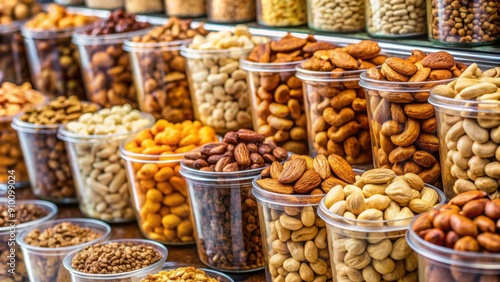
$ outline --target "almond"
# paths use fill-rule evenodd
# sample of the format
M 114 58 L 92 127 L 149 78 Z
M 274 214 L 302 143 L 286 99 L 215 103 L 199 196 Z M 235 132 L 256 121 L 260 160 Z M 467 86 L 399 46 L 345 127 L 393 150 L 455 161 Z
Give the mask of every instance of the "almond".
M 343 187 L 347 185 L 345 182 L 337 178 L 330 176 L 321 183 L 321 189 L 326 193 L 327 193 L 334 187 L 338 185 L 340 185 Z
M 406 60 L 400 58 L 394 57 L 390 57 L 385 60 L 385 63 L 389 65 L 392 69 L 401 74 L 410 76 L 415 74 L 418 70 L 418 68 L 412 63 Z
M 355 176 L 354 172 L 352 168 L 346 160 L 339 156 L 334 154 L 332 154 L 328 157 L 328 161 L 331 169 L 336 176 L 342 180 L 349 184 L 351 184 L 355 182 Z
M 294 192 L 293 187 L 290 185 L 284 185 L 280 183 L 276 180 L 271 178 L 263 178 L 265 179 L 260 179 L 256 181 L 258 185 L 262 188 L 271 192 L 283 194 L 293 194 Z
M 240 143 L 235 147 L 234 152 L 234 156 L 236 161 L 239 165 L 243 167 L 247 167 L 251 165 L 252 162 L 250 158 L 250 154 L 248 149 L 246 145 L 244 143 Z
M 270 174 L 271 178 L 276 179 L 278 179 L 280 176 L 283 170 L 283 167 L 281 163 L 277 161 L 276 161 L 272 163 L 270 167 Z
M 291 183 L 296 181 L 303 175 L 307 168 L 307 164 L 305 159 L 301 158 L 295 158 L 291 160 L 287 162 L 286 162 L 283 170 L 278 180 L 281 183 Z
M 295 184 L 294 187 L 295 192 L 303 194 L 308 193 L 313 190 L 320 185 L 321 181 L 321 178 L 319 174 L 314 170 L 310 169 L 305 172 Z
M 321 179 L 327 179 L 330 175 L 331 177 L 331 172 L 327 157 L 321 154 L 320 154 L 314 158 L 313 163 L 314 170 L 320 175 Z

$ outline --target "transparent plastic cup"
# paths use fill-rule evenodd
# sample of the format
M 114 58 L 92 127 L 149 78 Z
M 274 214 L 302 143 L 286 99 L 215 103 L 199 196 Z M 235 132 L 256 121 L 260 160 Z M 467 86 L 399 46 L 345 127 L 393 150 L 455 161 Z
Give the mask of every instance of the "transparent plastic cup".
M 20 30 L 22 25 L 25 23 L 25 19 L 20 21 L 16 21 L 9 24 L 4 24 L 0 25 L 0 83 L 7 81 L 12 82 L 19 85 L 25 82 L 31 82 L 28 64 L 27 61 L 24 42 L 22 38 Z
M 318 0 L 307 0 L 307 7 L 308 15 L 307 13 L 308 26 L 309 28 L 320 31 L 333 32 L 359 32 L 365 30 L 365 1 L 358 0 L 352 1 Z
M 425 34 L 427 30 L 426 23 L 426 1 L 420 0 L 409 2 L 403 2 L 391 3 L 390 1 L 382 0 L 371 0 L 366 2 L 366 28 L 369 35 L 374 37 L 385 38 L 399 38 L 419 36 Z
M 29 278 L 26 266 L 23 259 L 23 255 L 21 250 L 17 244 L 13 245 L 15 242 L 16 236 L 23 230 L 40 224 L 55 217 L 58 210 L 57 206 L 47 201 L 33 200 L 14 200 L 16 203 L 12 202 L 12 196 L 5 196 L 5 198 L 0 199 L 0 205 L 6 205 L 17 206 L 23 204 L 32 204 L 42 208 L 47 211 L 47 215 L 41 218 L 31 221 L 15 225 L 14 229 L 10 226 L 4 226 L 0 227 L 0 262 L 2 266 L 0 269 L 0 281 L 6 281 L 29 282 Z M 14 274 L 8 271 L 14 268 Z M 11 249 L 15 250 L 12 254 Z
M 72 267 L 72 261 L 76 254 L 80 252 L 83 248 L 81 248 L 70 253 L 65 257 L 61 267 L 63 266 L 70 273 L 72 282 L 97 282 L 104 281 L 127 282 L 139 282 L 149 274 L 156 273 L 160 271 L 167 258 L 168 254 L 167 248 L 159 243 L 148 240 L 140 239 L 120 239 L 118 240 L 113 240 L 101 242 L 101 244 L 114 243 L 112 242 L 121 243 L 128 243 L 146 245 L 153 247 L 163 257 L 159 261 L 147 267 L 135 271 L 113 274 L 93 274 L 81 272 Z
M 255 0 L 238 0 L 234 1 L 230 0 L 207 0 L 207 17 L 209 22 L 226 23 L 240 23 L 245 22 L 254 21 L 256 17 L 256 4 Z
M 11 128 L 12 116 L 0 117 L 0 190 L 6 191 L 9 185 L 13 185 L 16 187 L 24 187 L 29 185 L 29 178 L 27 170 L 17 132 Z
M 257 14 L 257 24 L 272 27 L 289 27 L 302 25 L 307 23 L 307 9 L 306 0 L 293 0 L 287 1 L 285 5 L 282 1 L 269 0 L 256 0 Z
M 79 250 L 89 245 L 101 242 L 108 239 L 111 231 L 111 227 L 105 223 L 96 220 L 76 218 L 70 218 L 66 219 L 62 219 L 47 221 L 41 224 L 24 229 L 18 236 L 16 240 L 21 248 L 29 275 L 30 281 L 34 282 L 69 281 L 70 275 L 68 271 L 63 267 L 62 263 L 65 256 L 69 253 L 75 250 Z M 69 222 L 84 228 L 88 228 L 97 233 L 101 234 L 101 237 L 86 243 L 70 246 L 58 248 L 51 248 L 32 246 L 25 242 L 26 236 L 35 229 L 42 231 L 52 227 L 63 222 Z
M 256 169 L 228 173 L 199 171 L 185 166 L 181 164 L 180 174 L 186 178 L 192 209 L 193 218 L 195 225 L 195 237 L 200 260 L 209 267 L 225 272 L 248 272 L 262 269 L 264 265 L 264 256 L 259 225 L 259 214 L 257 208 L 257 203 L 251 192 L 252 180 L 261 173 L 262 169 Z
M 223 273 L 212 269 L 204 268 L 196 268 L 203 271 L 204 271 L 206 276 L 217 279 L 217 281 L 222 282 L 234 282 L 234 279 Z M 189 267 L 193 265 L 187 264 L 182 264 L 166 262 L 163 266 L 163 267 L 160 271 L 160 272 L 165 271 L 169 271 L 176 270 L 180 268 Z M 149 273 L 152 274 L 157 274 L 155 273 Z
M 164 0 L 165 4 L 165 12 L 167 16 L 172 17 L 183 17 L 187 18 L 200 17 L 206 15 L 207 9 L 206 0 Z

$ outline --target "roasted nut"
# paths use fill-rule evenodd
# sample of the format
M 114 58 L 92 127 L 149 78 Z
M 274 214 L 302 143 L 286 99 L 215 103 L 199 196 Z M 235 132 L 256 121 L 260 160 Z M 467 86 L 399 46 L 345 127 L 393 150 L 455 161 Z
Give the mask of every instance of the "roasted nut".
M 420 34 L 424 34 L 426 30 L 426 1 L 415 1 L 407 3 L 403 1 L 383 1 L 376 5 L 370 2 L 367 2 L 367 30 L 371 35 L 380 36 L 404 36 Z M 411 6 L 408 10 L 407 8 Z
M 208 2 L 209 7 L 207 8 L 208 12 L 208 20 L 211 22 L 230 23 L 243 22 L 254 21 L 256 16 L 256 5 L 255 1 L 250 1 L 240 0 L 236 1 L 220 0 L 212 0 Z
M 258 23 L 268 26 L 294 26 L 301 25 L 307 23 L 307 19 L 306 0 L 296 0 L 288 1 L 284 3 L 277 0 L 257 0 L 257 9 L 259 12 L 257 15 L 257 19 Z
M 166 14 L 170 17 L 199 17 L 205 15 L 207 7 L 206 0 L 169 0 L 165 2 L 165 10 Z
M 345 32 L 352 32 L 364 29 L 365 25 L 365 5 L 364 1 L 352 1 L 348 3 L 340 2 L 336 2 L 331 0 L 325 1 L 317 0 L 313 0 L 308 2 L 309 15 L 308 20 L 308 26 L 313 29 L 322 31 Z

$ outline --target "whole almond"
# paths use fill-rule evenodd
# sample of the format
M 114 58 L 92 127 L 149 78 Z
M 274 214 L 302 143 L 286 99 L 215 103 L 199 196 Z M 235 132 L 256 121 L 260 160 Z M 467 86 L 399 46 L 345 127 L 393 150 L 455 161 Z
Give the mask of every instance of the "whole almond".
M 227 157 L 223 157 L 219 159 L 215 166 L 215 171 L 218 172 L 222 172 L 225 167 L 233 161 L 233 158 L 228 156 Z
M 418 214 L 423 213 L 432 209 L 433 208 L 433 204 L 421 199 L 414 199 L 410 201 L 408 206 L 414 213 Z
M 355 182 L 355 174 L 352 168 L 346 160 L 339 156 L 334 154 L 332 154 L 328 156 L 328 162 L 333 173 L 339 178 L 349 184 L 351 184 Z
M 466 203 L 475 199 L 484 198 L 488 195 L 486 192 L 478 190 L 473 190 L 475 191 L 468 191 L 460 194 L 451 199 L 449 203 L 461 207 L 466 204 Z
M 323 180 L 329 178 L 327 177 L 331 176 L 331 172 L 327 157 L 321 154 L 318 154 L 313 160 L 313 167 Z
M 278 179 L 280 176 L 283 170 L 283 166 L 280 162 L 276 161 L 272 163 L 270 167 L 270 174 L 271 178 L 276 179 Z
M 320 176 L 315 170 L 311 169 L 309 169 L 303 174 L 295 184 L 294 187 L 295 192 L 302 194 L 308 193 L 313 190 L 320 185 L 321 181 L 321 177 Z
M 307 164 L 305 159 L 301 158 L 295 158 L 291 160 L 287 162 L 286 162 L 283 170 L 278 180 L 281 183 L 291 183 L 296 181 L 303 175 L 307 168 Z
M 280 183 L 276 180 L 271 178 L 264 178 L 256 181 L 258 185 L 264 189 L 269 191 L 271 192 L 283 194 L 293 194 L 294 192 L 293 186 L 289 185 L 285 185 Z
M 247 147 L 244 143 L 239 143 L 235 148 L 234 153 L 234 157 L 236 161 L 239 165 L 243 167 L 247 167 L 251 165 L 252 161 L 251 163 L 250 155 L 249 151 Z
M 365 172 L 361 175 L 361 177 L 360 181 L 365 184 L 382 184 L 389 183 L 394 179 L 396 175 L 393 170 L 380 168 L 378 169 L 372 169 Z

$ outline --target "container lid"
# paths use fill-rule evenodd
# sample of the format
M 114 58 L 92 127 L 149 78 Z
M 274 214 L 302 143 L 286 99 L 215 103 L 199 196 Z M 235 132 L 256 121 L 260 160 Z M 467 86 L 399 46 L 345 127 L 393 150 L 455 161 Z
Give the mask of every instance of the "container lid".
M 85 29 L 81 29 L 77 30 L 73 33 L 73 37 L 72 42 L 77 45 L 88 45 L 111 44 L 118 44 L 122 43 L 127 39 L 128 39 L 145 34 L 153 28 L 151 27 L 129 32 L 109 34 L 103 35 L 88 35 L 83 32 L 88 29 L 88 27 Z
M 487 100 L 483 101 L 469 100 L 461 100 L 443 96 L 435 93 L 431 90 L 430 96 L 428 100 L 430 104 L 436 107 L 438 110 L 453 114 L 458 114 L 465 118 L 478 118 L 478 113 L 485 114 L 489 114 L 483 117 L 486 119 L 500 119 L 500 101 Z
M 399 92 L 403 91 L 408 92 L 418 92 L 429 91 L 433 87 L 437 85 L 446 84 L 454 80 L 455 78 L 448 79 L 444 80 L 431 81 L 417 82 L 397 82 L 393 81 L 377 80 L 369 78 L 366 71 L 363 71 L 360 76 L 360 80 L 359 84 L 360 86 L 369 90 L 373 90 L 391 92 Z
M 238 47 L 234 47 L 226 49 L 206 50 L 193 49 L 186 45 L 181 46 L 181 55 L 187 58 L 209 58 L 214 59 L 220 56 L 227 57 L 237 57 L 239 58 L 248 54 L 252 51 L 253 47 L 249 48 Z
M 123 44 L 123 50 L 130 52 L 145 52 L 143 53 L 158 51 L 175 51 L 179 50 L 182 45 L 188 44 L 193 41 L 191 39 L 179 40 L 167 42 L 133 42 L 128 39 Z
M 289 62 L 269 63 L 263 63 L 250 61 L 245 58 L 241 58 L 240 61 L 241 68 L 244 70 L 258 72 L 279 72 L 277 73 L 286 72 L 296 72 L 296 67 L 302 63 L 306 61 L 305 60 Z
M 132 162 L 145 163 L 165 164 L 172 163 L 176 163 L 181 161 L 184 157 L 185 153 L 169 154 L 159 154 L 155 155 L 149 154 L 134 153 L 125 149 L 125 145 L 134 140 L 136 136 L 132 136 L 120 144 L 120 156 L 124 159 Z
M 30 204 L 38 206 L 44 208 L 48 212 L 46 216 L 40 218 L 35 220 L 18 224 L 19 223 L 15 223 L 15 232 L 18 232 L 25 228 L 37 225 L 56 216 L 58 209 L 56 205 L 50 202 L 41 200 L 19 200 L 11 199 L 7 194 L 4 199 L 0 199 L 0 205 L 4 205 L 13 206 L 14 210 L 18 206 L 22 204 Z M 11 226 L 0 227 L 0 235 L 10 234 L 11 230 Z
M 307 206 L 318 206 L 321 200 L 326 194 L 307 195 L 295 194 L 281 194 L 268 191 L 260 187 L 260 186 L 256 181 L 262 178 L 258 177 L 252 181 L 253 187 L 252 192 L 255 197 L 260 201 L 276 205 L 285 206 L 298 206 L 302 207 Z
M 306 82 L 335 82 L 356 81 L 360 81 L 360 74 L 366 71 L 366 69 L 356 70 L 346 70 L 341 72 L 323 71 L 316 71 L 304 69 L 301 65 L 297 65 L 296 69 L 297 71 L 296 76 L 300 79 Z

